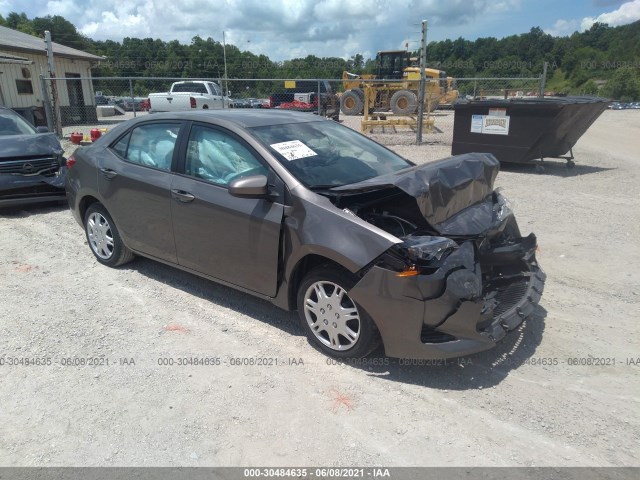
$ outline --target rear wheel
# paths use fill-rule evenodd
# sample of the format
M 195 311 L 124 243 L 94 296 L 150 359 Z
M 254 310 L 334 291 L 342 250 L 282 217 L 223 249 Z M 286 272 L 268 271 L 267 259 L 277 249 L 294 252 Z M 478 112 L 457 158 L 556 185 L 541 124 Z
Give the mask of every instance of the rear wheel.
M 366 312 L 348 295 L 348 291 L 355 283 L 354 279 L 347 273 L 336 268 L 326 267 L 321 267 L 310 272 L 303 280 L 298 288 L 297 303 L 298 311 L 302 325 L 311 343 L 324 353 L 330 356 L 340 358 L 359 358 L 365 356 L 375 349 L 379 343 L 379 336 L 376 326 Z
M 131 261 L 134 257 L 133 253 L 125 246 L 112 219 L 104 207 L 99 203 L 93 203 L 87 210 L 85 214 L 84 223 L 86 237 L 92 252 L 98 261 L 104 265 L 112 267 L 118 266 Z
M 416 112 L 418 101 L 415 93 L 408 90 L 399 90 L 392 95 L 390 102 L 390 106 L 393 113 L 397 115 L 410 115 Z
M 364 105 L 363 97 L 355 89 L 344 92 L 340 100 L 340 109 L 343 114 L 348 115 L 357 115 L 362 114 Z

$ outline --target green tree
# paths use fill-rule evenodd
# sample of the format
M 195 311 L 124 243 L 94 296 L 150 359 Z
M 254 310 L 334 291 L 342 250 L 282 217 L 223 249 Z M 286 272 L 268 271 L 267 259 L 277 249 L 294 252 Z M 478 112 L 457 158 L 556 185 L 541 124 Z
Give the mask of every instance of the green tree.
M 7 17 L 3 21 L 2 25 L 12 29 L 16 30 L 32 35 L 38 35 L 31 22 L 24 12 L 19 14 L 16 12 L 10 12 Z
M 53 41 L 69 47 L 81 50 L 86 50 L 91 47 L 91 41 L 86 37 L 77 31 L 76 27 L 70 22 L 63 17 L 58 15 L 52 16 L 48 15 L 44 17 L 36 17 L 31 21 L 32 29 L 35 31 L 37 36 L 43 36 L 46 30 L 50 31 Z
M 626 102 L 640 100 L 640 81 L 638 78 L 638 73 L 636 69 L 629 67 L 623 67 L 616 70 L 612 77 L 607 81 L 602 90 L 603 94 L 608 97 L 616 100 L 620 100 Z

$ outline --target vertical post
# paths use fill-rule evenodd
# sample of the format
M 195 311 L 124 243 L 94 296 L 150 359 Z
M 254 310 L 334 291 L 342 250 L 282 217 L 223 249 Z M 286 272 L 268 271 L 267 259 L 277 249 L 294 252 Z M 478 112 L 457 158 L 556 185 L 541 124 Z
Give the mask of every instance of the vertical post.
M 317 113 L 319 117 L 321 114 L 321 104 L 322 100 L 320 92 L 320 80 L 318 80 L 317 83 L 317 94 L 318 104 Z
M 47 124 L 47 127 L 50 132 L 54 132 L 54 121 L 52 109 L 44 75 L 41 74 L 40 77 L 41 87 L 43 98 L 43 102 Z
M 543 65 L 543 71 L 540 83 L 540 91 L 539 95 L 541 98 L 544 97 L 544 93 L 546 84 L 546 79 L 548 66 L 548 62 L 545 61 Z
M 53 130 L 60 138 L 62 135 L 62 130 L 60 110 L 59 100 L 56 81 L 55 61 L 53 56 L 51 36 L 50 31 L 46 30 L 45 33 L 45 42 L 47 54 L 48 66 L 49 74 L 51 85 L 52 100 L 53 106 L 52 112 L 53 120 Z
M 371 84 L 363 80 L 364 102 L 363 119 L 361 123 L 361 132 L 365 133 L 369 131 L 369 122 L 370 100 L 372 92 L 371 88 Z
M 133 79 L 129 78 L 129 83 L 130 95 L 132 103 L 133 109 L 134 119 L 136 116 L 135 101 L 133 95 L 133 89 L 132 80 Z
M 228 95 L 227 69 L 226 52 L 226 44 L 225 33 L 223 30 L 223 48 L 224 70 L 224 80 L 225 78 L 224 87 L 224 94 L 223 98 L 224 100 L 224 96 Z
M 422 24 L 420 67 L 420 82 L 418 104 L 417 130 L 416 135 L 416 144 L 419 145 L 422 143 L 422 134 L 423 122 L 424 106 L 425 94 L 426 78 L 425 74 L 426 62 L 426 53 L 427 21 L 423 19 Z

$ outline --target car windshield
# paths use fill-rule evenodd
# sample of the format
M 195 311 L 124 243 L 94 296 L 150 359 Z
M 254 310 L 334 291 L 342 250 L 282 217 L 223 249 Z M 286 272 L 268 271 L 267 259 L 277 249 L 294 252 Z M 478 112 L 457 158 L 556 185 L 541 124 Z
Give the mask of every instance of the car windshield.
M 22 117 L 13 111 L 5 110 L 0 110 L 0 136 L 7 135 L 14 135 L 33 134 L 38 132 Z
M 404 169 L 413 166 L 410 162 L 373 141 L 348 128 L 331 121 L 317 121 L 292 124 L 282 124 L 249 128 L 257 138 L 271 150 L 282 164 L 299 180 L 308 187 L 314 189 L 330 188 L 359 182 L 385 174 Z

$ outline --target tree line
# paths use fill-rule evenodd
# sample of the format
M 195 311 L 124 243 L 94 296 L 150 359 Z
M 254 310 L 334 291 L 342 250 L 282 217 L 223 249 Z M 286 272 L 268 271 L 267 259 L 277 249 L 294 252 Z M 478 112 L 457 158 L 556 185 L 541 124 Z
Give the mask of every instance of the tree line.
M 593 94 L 626 101 L 640 100 L 640 21 L 614 28 L 597 22 L 590 29 L 564 37 L 553 37 L 536 26 L 527 33 L 500 38 L 488 37 L 472 40 L 459 39 L 429 42 L 427 49 L 428 66 L 446 71 L 448 75 L 458 78 L 485 77 L 537 77 L 542 73 L 544 62 L 548 65 L 547 90 L 569 94 Z M 80 33 L 73 24 L 61 16 L 48 16 L 29 19 L 25 13 L 12 12 L 5 17 L 0 15 L 0 24 L 41 38 L 45 30 L 51 31 L 53 41 L 107 58 L 93 66 L 93 76 L 134 77 L 194 77 L 221 78 L 224 74 L 224 55 L 222 43 L 210 38 L 194 37 L 189 44 L 150 38 L 125 38 L 121 41 L 95 41 Z M 358 52 L 350 58 L 308 56 L 284 61 L 275 61 L 264 55 L 258 55 L 227 43 L 226 48 L 227 74 L 229 78 L 341 78 L 344 70 L 357 74 L 375 72 L 375 59 L 366 59 Z M 412 52 L 417 58 L 420 52 Z

